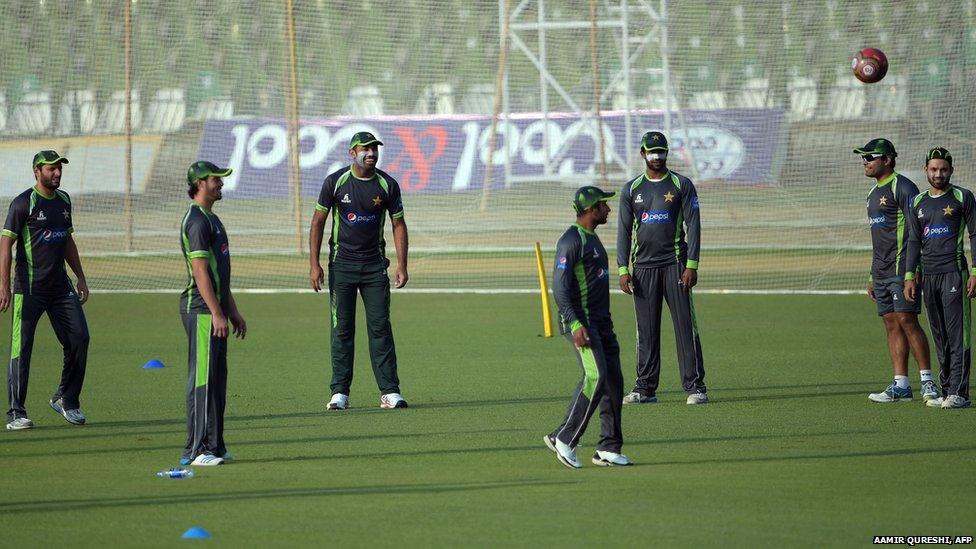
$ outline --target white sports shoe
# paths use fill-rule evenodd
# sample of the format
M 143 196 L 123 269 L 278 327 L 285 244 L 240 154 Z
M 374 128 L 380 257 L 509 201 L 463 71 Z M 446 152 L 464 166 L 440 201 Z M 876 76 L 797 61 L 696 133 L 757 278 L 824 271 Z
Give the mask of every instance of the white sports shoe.
M 340 393 L 335 393 L 332 397 L 330 401 L 327 406 L 327 410 L 344 410 L 348 408 L 349 404 L 348 396 Z
M 599 466 L 628 466 L 633 465 L 633 462 L 626 456 L 622 454 L 606 451 L 597 450 L 594 454 L 592 458 L 593 463 Z
M 560 463 L 570 468 L 575 469 L 581 468 L 582 466 L 577 457 L 575 448 L 569 446 L 556 438 L 555 442 L 556 456 Z
M 686 401 L 686 404 L 691 405 L 696 405 L 705 404 L 709 402 L 708 398 L 707 393 L 701 392 L 697 392 L 689 395 Z
M 652 403 L 656 403 L 658 400 L 656 396 L 650 396 L 644 395 L 636 391 L 634 391 L 624 396 L 623 401 L 624 404 L 633 404 Z
M 958 395 L 949 395 L 944 398 L 941 407 L 942 409 L 963 408 L 969 407 L 971 405 L 970 401 Z
M 34 426 L 33 422 L 29 419 L 25 417 L 21 417 L 13 420 L 7 423 L 6 428 L 9 430 L 24 430 L 33 428 Z
M 380 408 L 389 409 L 408 408 L 408 404 L 399 393 L 390 393 L 381 396 Z
M 65 409 L 63 405 L 63 399 L 59 399 L 57 400 L 51 400 L 50 403 L 51 408 L 57 413 L 61 415 L 70 423 L 76 425 L 84 425 L 86 421 L 86 418 L 83 413 L 79 408 L 73 409 Z
M 191 465 L 198 466 L 216 466 L 220 465 L 224 463 L 224 459 L 220 457 L 215 456 L 212 454 L 199 454 L 191 463 Z
M 942 407 L 943 399 L 942 397 L 938 397 L 925 401 L 926 407 L 940 408 Z
M 940 394 L 933 381 L 927 381 L 922 383 L 921 390 L 923 402 L 926 402 L 935 399 L 940 398 Z

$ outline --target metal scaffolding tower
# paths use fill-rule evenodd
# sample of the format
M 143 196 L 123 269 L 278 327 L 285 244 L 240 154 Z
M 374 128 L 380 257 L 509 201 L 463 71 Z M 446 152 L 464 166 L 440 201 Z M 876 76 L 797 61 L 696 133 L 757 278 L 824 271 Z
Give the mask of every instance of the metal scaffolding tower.
M 676 114 L 681 130 L 685 128 L 684 119 L 676 101 L 670 71 L 668 51 L 668 0 L 599 0 L 597 27 L 601 33 L 610 32 L 618 55 L 618 65 L 601 91 L 599 99 L 600 110 L 623 111 L 626 146 L 606 151 L 608 179 L 620 181 L 627 178 L 637 164 L 637 133 L 642 129 L 634 127 L 634 109 L 663 109 L 665 134 L 671 135 L 672 116 Z M 540 109 L 544 122 L 548 123 L 552 113 L 552 93 L 562 100 L 569 112 L 591 122 L 587 127 L 595 137 L 598 125 L 593 108 L 583 104 L 550 72 L 548 64 L 547 37 L 552 33 L 590 31 L 592 20 L 582 18 L 551 20 L 546 0 L 519 0 L 509 14 L 505 14 L 505 2 L 499 1 L 499 28 L 504 32 L 506 15 L 508 19 L 508 39 L 512 53 L 522 54 L 538 72 Z M 512 169 L 510 155 L 506 155 L 504 175 L 506 187 L 514 183 L 558 180 L 573 184 L 593 181 L 594 174 L 560 174 L 557 169 L 568 151 L 568 138 L 557 147 L 549 143 L 548 132 L 543 132 L 543 150 L 545 154 L 542 175 L 514 175 Z M 502 94 L 500 119 L 504 124 L 511 116 L 508 71 L 506 67 L 501 89 Z M 648 75 L 661 83 L 658 90 L 647 90 L 635 95 L 632 76 L 639 74 Z M 650 57 L 659 60 L 658 66 L 641 66 L 640 61 Z M 594 157 L 599 161 L 600 155 L 598 150 Z M 507 129 L 499 129 L 505 133 L 507 142 Z

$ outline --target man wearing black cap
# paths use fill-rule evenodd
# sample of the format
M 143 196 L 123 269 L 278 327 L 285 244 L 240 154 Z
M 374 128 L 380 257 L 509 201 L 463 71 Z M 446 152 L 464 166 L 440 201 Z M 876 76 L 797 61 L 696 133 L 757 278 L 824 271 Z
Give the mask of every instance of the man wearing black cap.
M 949 184 L 953 170 L 951 153 L 940 146 L 927 151 L 925 169 L 930 189 L 914 198 L 911 213 L 908 217 L 910 235 L 908 245 L 904 288 L 905 298 L 912 302 L 917 299 L 916 268 L 921 267 L 926 308 L 940 366 L 941 396 L 927 400 L 926 406 L 950 409 L 969 407 L 969 379 L 971 363 L 970 334 L 970 299 L 976 296 L 976 277 L 971 277 L 964 252 L 964 233 L 968 231 L 971 251 L 976 255 L 976 199 L 971 191 Z M 976 266 L 971 274 L 976 275 Z
M 918 191 L 917 186 L 908 178 L 895 172 L 897 152 L 889 139 L 878 138 L 870 141 L 863 147 L 853 150 L 862 157 L 865 176 L 876 180 L 876 184 L 869 193 L 867 199 L 867 211 L 872 236 L 873 256 L 867 291 L 884 322 L 894 373 L 894 381 L 882 392 L 869 394 L 869 399 L 875 402 L 887 403 L 912 400 L 912 391 L 908 378 L 908 352 L 910 347 L 920 370 L 923 400 L 927 401 L 938 396 L 931 374 L 927 339 L 916 318 L 921 310 L 920 302 L 907 300 L 904 291 L 904 282 L 907 272 L 908 216 L 912 215 L 911 204 Z
M 667 158 L 669 147 L 666 137 L 661 132 L 651 131 L 642 136 L 641 155 L 645 162 L 645 172 L 626 184 L 621 194 L 617 244 L 617 258 L 620 290 L 634 296 L 638 333 L 637 380 L 633 389 L 624 399 L 624 404 L 655 403 L 660 374 L 660 325 L 663 299 L 668 304 L 674 327 L 680 373 L 688 404 L 695 405 L 708 403 L 701 347 L 691 289 L 696 285 L 700 245 L 700 224 L 698 195 L 691 180 L 668 169 Z
M 573 469 L 581 467 L 576 448 L 592 415 L 599 405 L 601 422 L 601 436 L 591 462 L 600 466 L 623 466 L 632 464 L 628 458 L 620 453 L 622 445 L 621 416 L 623 385 L 617 338 L 614 333 L 609 306 L 609 260 L 605 249 L 595 231 L 597 226 L 606 223 L 610 208 L 606 202 L 616 194 L 591 186 L 579 188 L 573 200 L 578 220 L 558 239 L 552 288 L 559 314 L 561 331 L 573 346 L 577 360 L 583 371 L 583 377 L 576 389 L 563 423 L 543 439 L 561 463 Z
M 180 463 L 202 466 L 220 465 L 232 459 L 225 445 L 223 435 L 227 385 L 227 356 L 228 320 L 235 335 L 243 339 L 247 332 L 247 325 L 240 313 L 231 290 L 231 269 L 228 237 L 220 219 L 212 211 L 214 203 L 222 198 L 222 178 L 232 174 L 232 169 L 222 169 L 209 162 L 197 161 L 187 171 L 188 194 L 192 202 L 181 224 L 181 247 L 186 263 L 188 283 L 180 298 L 181 318 L 189 341 L 187 396 L 187 440 Z
M 68 194 L 59 189 L 63 165 L 69 161 L 53 150 L 44 150 L 35 155 L 32 162 L 35 185 L 12 200 L 0 239 L 0 311 L 5 311 L 13 304 L 13 325 L 8 380 L 9 407 L 7 430 L 31 429 L 34 423 L 27 417 L 25 405 L 34 334 L 41 315 L 47 313 L 65 353 L 60 384 L 50 401 L 50 406 L 71 424 L 82 425 L 86 419 L 80 408 L 80 394 L 84 381 L 89 341 L 89 332 L 82 305 L 90 295 L 77 247 L 73 239 L 72 208 Z M 11 295 L 10 274 L 12 245 L 16 240 L 17 250 L 15 284 Z M 70 266 L 77 280 L 74 288 L 65 270 L 65 262 Z
M 349 393 L 353 375 L 355 339 L 355 315 L 357 292 L 362 295 L 366 315 L 369 349 L 374 375 L 381 394 L 380 407 L 384 409 L 407 408 L 407 403 L 400 394 L 396 354 L 390 317 L 390 281 L 387 271 L 390 261 L 386 258 L 384 232 L 386 216 L 390 216 L 397 261 L 394 284 L 396 288 L 404 288 L 408 279 L 407 269 L 408 235 L 399 185 L 393 177 L 376 167 L 382 142 L 369 132 L 358 132 L 352 137 L 349 147 L 350 165 L 327 176 L 323 184 L 311 223 L 309 238 L 310 248 L 310 284 L 316 292 L 321 290 L 324 274 L 320 261 L 320 249 L 327 216 L 332 215 L 332 229 L 329 241 L 328 278 L 331 307 L 331 360 L 332 366 L 331 399 L 327 406 L 328 410 L 345 410 L 349 405 Z

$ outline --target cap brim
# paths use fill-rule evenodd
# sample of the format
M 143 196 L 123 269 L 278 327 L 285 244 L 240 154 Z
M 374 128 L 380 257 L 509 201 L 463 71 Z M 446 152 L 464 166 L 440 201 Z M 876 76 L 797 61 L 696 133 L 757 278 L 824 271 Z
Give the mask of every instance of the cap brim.
M 226 168 L 220 171 L 213 171 L 208 174 L 208 176 L 227 177 L 233 173 L 233 169 L 229 168 Z
M 883 154 L 882 152 L 876 149 L 869 150 L 861 148 L 856 148 L 852 150 L 856 154 L 862 155 L 871 154 Z
M 668 147 L 656 146 L 650 148 L 642 147 L 643 150 L 647 152 L 660 151 L 665 151 L 665 152 L 669 151 Z
M 612 198 L 616 196 L 618 194 L 615 192 L 604 192 L 601 198 L 600 197 L 600 201 L 607 201 Z
M 350 145 L 350 149 L 360 145 L 366 146 L 367 145 L 373 144 L 384 145 L 380 140 L 376 139 L 364 142 L 357 142 Z
M 35 163 L 34 166 L 43 165 L 50 165 L 59 163 L 63 163 L 65 164 L 69 163 L 68 159 L 60 155 L 58 158 L 51 160 L 41 160 Z

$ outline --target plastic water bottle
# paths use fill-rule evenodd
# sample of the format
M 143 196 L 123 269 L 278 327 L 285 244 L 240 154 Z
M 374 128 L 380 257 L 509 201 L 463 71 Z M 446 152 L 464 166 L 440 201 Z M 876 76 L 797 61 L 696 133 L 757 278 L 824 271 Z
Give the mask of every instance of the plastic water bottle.
M 162 478 L 171 478 L 175 479 L 186 478 L 192 478 L 194 475 L 193 470 L 189 468 L 178 467 L 167 470 L 160 471 L 156 473 L 156 476 Z

